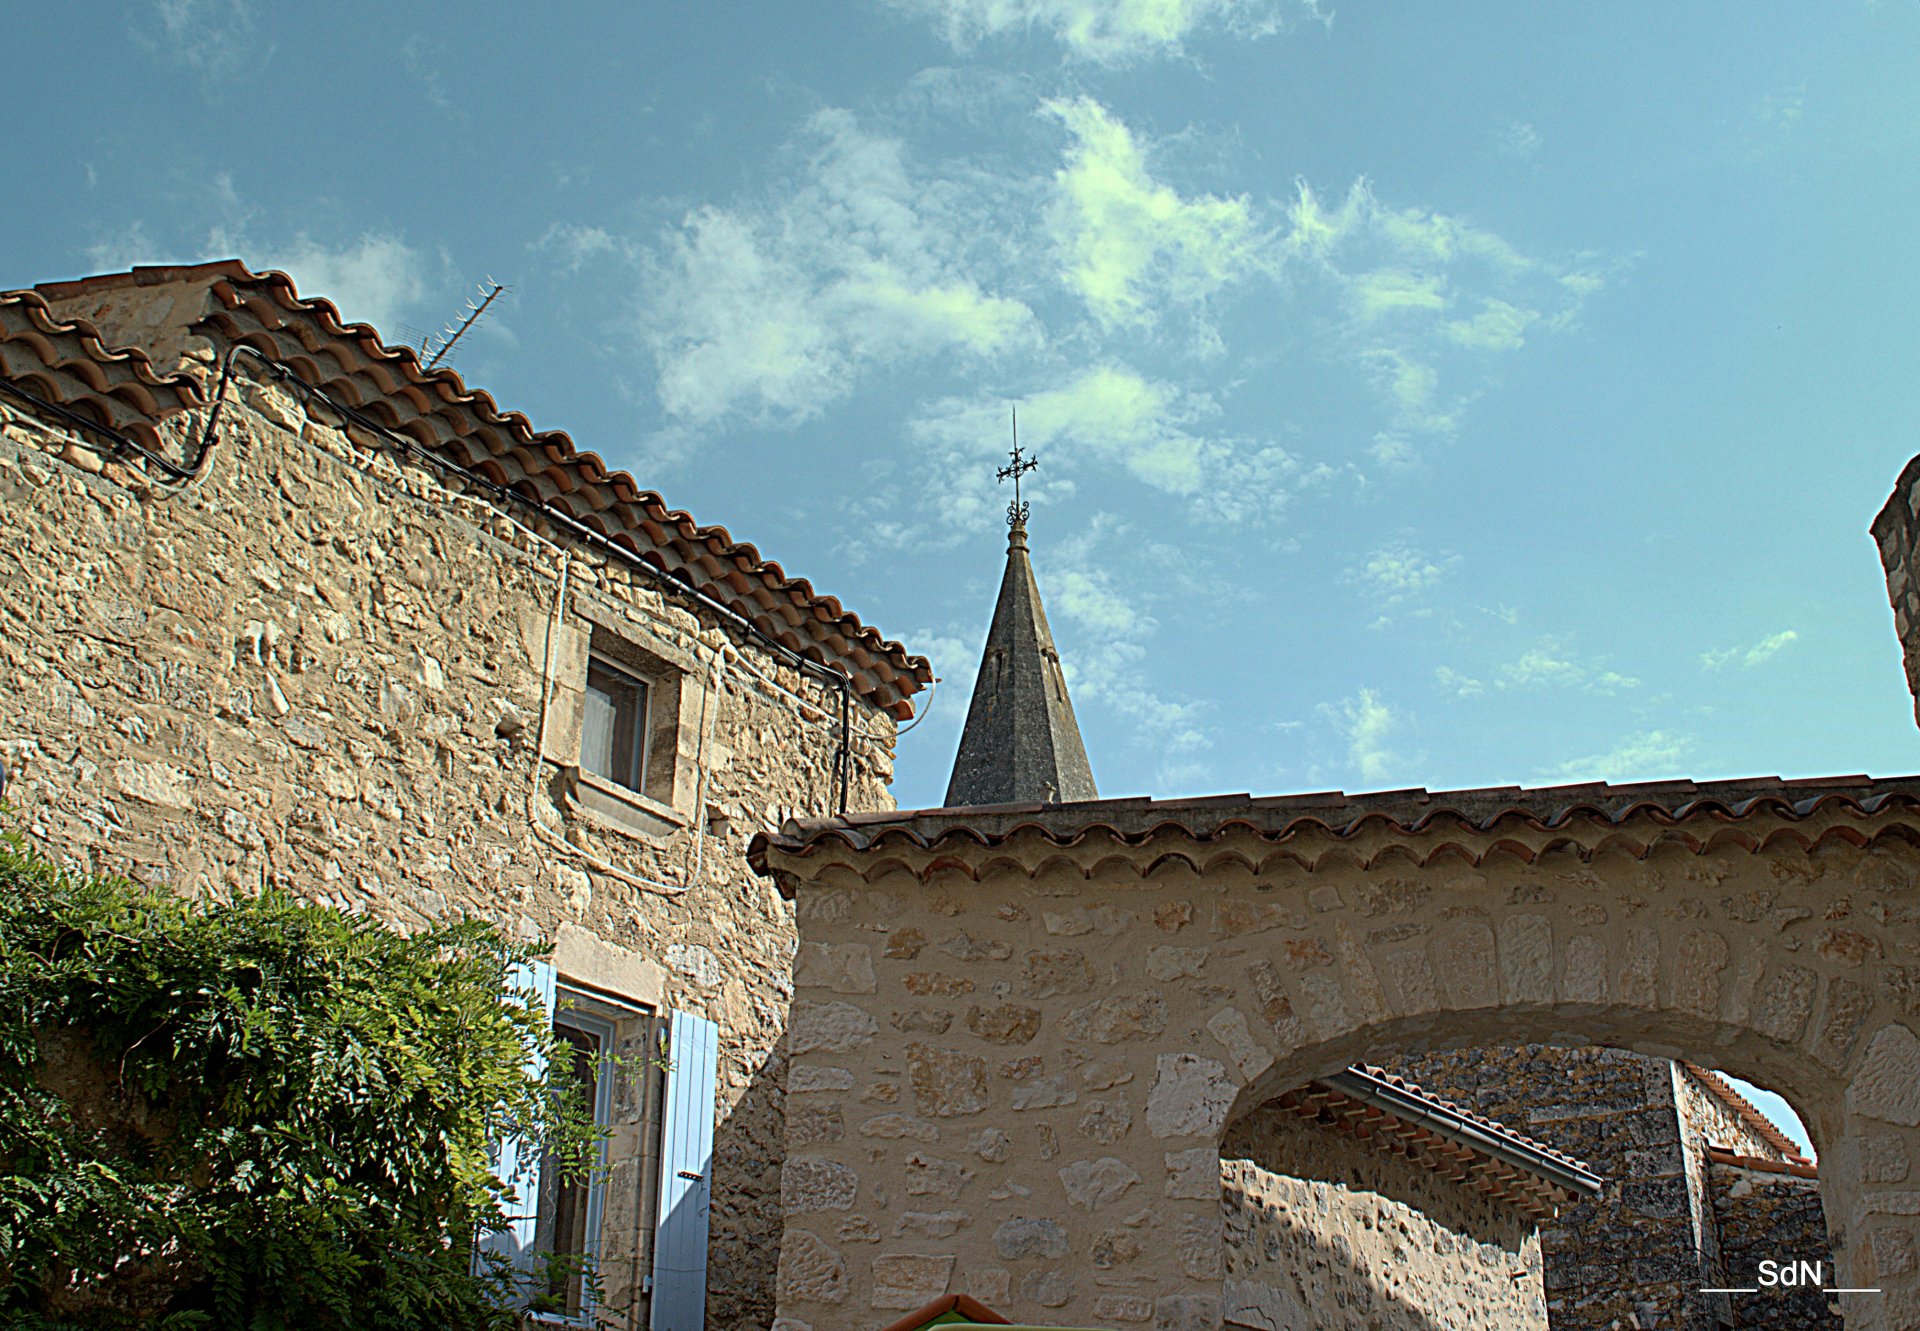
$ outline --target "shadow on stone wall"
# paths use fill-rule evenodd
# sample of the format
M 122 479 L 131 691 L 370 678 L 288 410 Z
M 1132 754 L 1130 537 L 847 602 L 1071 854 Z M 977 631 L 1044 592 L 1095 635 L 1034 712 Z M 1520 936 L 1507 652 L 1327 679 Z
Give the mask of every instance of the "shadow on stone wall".
M 1451 1300 L 1445 1309 L 1432 1309 L 1413 1302 L 1390 1283 L 1391 1275 L 1360 1261 L 1345 1243 L 1334 1243 L 1308 1227 L 1294 1227 L 1285 1251 L 1253 1252 L 1229 1227 L 1223 1309 L 1225 1326 L 1269 1331 L 1524 1331 L 1547 1326 L 1544 1305 L 1530 1320 L 1515 1322 L 1507 1310 L 1482 1307 L 1473 1289 L 1455 1287 L 1443 1295 Z
M 714 1138 L 713 1176 L 716 1182 L 711 1205 L 706 1326 L 712 1331 L 770 1327 L 775 1315 L 775 1282 L 783 1229 L 780 1183 L 785 1144 L 787 1076 L 786 1041 L 784 1031 L 731 1110 L 717 1121 Z

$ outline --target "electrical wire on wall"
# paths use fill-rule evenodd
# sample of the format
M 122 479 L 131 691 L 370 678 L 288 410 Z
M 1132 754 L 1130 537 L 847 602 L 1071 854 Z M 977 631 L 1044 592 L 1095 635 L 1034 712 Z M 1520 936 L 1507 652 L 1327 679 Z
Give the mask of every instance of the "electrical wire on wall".
M 686 881 L 675 885 L 631 874 L 560 838 L 529 812 L 536 829 L 600 873 L 645 890 L 680 894 L 698 878 L 704 853 L 707 717 L 714 690 L 721 687 L 730 652 L 733 665 L 793 704 L 792 715 L 804 726 L 832 736 L 838 743 L 831 760 L 830 812 L 846 813 L 855 760 L 852 737 L 885 744 L 890 736 L 853 723 L 851 680 L 846 671 L 815 662 L 774 639 L 744 615 L 576 519 L 428 449 L 411 438 L 389 428 L 301 377 L 288 365 L 245 343 L 232 343 L 221 358 L 218 380 L 209 410 L 186 466 L 173 462 L 122 433 L 0 380 L 0 388 L 61 420 L 107 442 L 117 455 L 136 455 L 174 485 L 162 497 L 182 494 L 206 480 L 220 439 L 219 426 L 237 363 L 243 356 L 254 361 L 304 401 L 318 401 L 343 421 L 391 443 L 399 452 L 488 493 L 502 502 L 495 509 L 531 541 L 558 555 L 562 561 L 556 615 L 564 608 L 571 556 L 565 547 L 505 512 L 508 502 L 530 508 L 542 519 L 630 568 L 643 572 L 664 594 L 688 600 L 768 649 L 769 654 L 839 691 L 839 726 L 822 724 L 828 710 L 780 683 L 745 654 L 732 647 L 717 650 L 703 684 L 700 739 L 698 743 L 695 846 Z M 541 727 L 543 734 L 552 686 L 550 641 L 542 680 Z M 537 789 L 544 752 L 535 752 L 534 784 Z M 893 737 L 920 724 L 924 713 Z

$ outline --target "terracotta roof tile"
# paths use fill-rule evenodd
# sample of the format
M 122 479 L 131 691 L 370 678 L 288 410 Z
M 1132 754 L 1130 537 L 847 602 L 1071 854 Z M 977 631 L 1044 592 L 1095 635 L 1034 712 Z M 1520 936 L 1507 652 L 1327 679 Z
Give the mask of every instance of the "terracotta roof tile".
M 85 319 L 64 319 L 55 314 L 44 297 L 31 289 L 0 293 L 0 377 L 42 400 L 64 407 L 157 451 L 164 446 L 154 425 L 168 416 L 205 403 L 198 383 L 186 373 L 160 374 L 143 349 L 109 347 L 95 327 Z
M 398 433 L 600 532 L 734 610 L 799 655 L 846 668 L 860 694 L 903 719 L 913 714 L 911 697 L 933 679 L 929 662 L 864 624 L 837 599 L 814 588 L 720 526 L 703 524 L 576 444 L 564 431 L 537 431 L 519 411 L 503 411 L 486 390 L 469 388 L 450 367 L 425 368 L 411 347 L 388 347 L 370 324 L 344 324 L 336 307 L 324 298 L 299 296 L 290 277 L 280 272 L 253 273 L 236 259 L 192 266 L 148 268 L 37 287 L 51 301 L 75 302 L 134 286 L 203 281 L 211 298 L 192 332 L 246 345 L 292 367 L 295 373 Z
M 1810 1163 L 1797 1144 L 1787 1137 L 1749 1101 L 1741 1095 L 1717 1073 L 1692 1063 L 1682 1063 L 1683 1067 L 1700 1082 L 1705 1089 L 1724 1104 L 1754 1132 L 1791 1162 Z
M 1341 1073 L 1305 1084 L 1278 1097 L 1272 1104 L 1329 1130 L 1343 1132 L 1378 1149 L 1390 1151 L 1543 1219 L 1577 1196 L 1598 1194 L 1604 1182 L 1579 1160 L 1454 1103 L 1429 1094 L 1414 1083 L 1370 1065 L 1355 1065 Z M 1384 1100 L 1378 1090 L 1383 1084 L 1399 1094 Z
M 1784 1174 L 1810 1180 L 1819 1178 L 1817 1166 L 1803 1158 L 1789 1161 L 1749 1156 L 1711 1146 L 1707 1152 L 1708 1159 L 1713 1163 L 1766 1172 Z
M 1835 814 L 1817 834 L 1864 842 L 1863 822 L 1895 811 L 1920 809 L 1920 776 L 1787 779 L 1764 777 L 1707 783 L 1669 781 L 1613 786 L 1602 783 L 1532 789 L 1505 787 L 1433 792 L 1422 789 L 1350 795 L 1334 792 L 1254 798 L 1238 796 L 1185 800 L 1118 799 L 1069 804 L 936 809 L 788 822 L 777 834 L 761 833 L 749 844 L 749 861 L 764 874 L 769 851 L 803 857 L 831 849 L 862 853 L 887 848 L 928 851 L 951 843 L 993 847 L 1030 840 L 1054 849 L 1109 843 L 1119 852 L 1169 840 L 1172 855 L 1247 833 L 1285 855 L 1309 836 L 1321 844 L 1348 842 L 1373 829 L 1416 844 L 1421 863 L 1452 853 L 1477 864 L 1486 854 L 1504 851 L 1529 860 L 1560 846 L 1591 852 L 1612 847 L 1643 856 L 1661 842 L 1679 841 L 1701 851 L 1724 840 L 1756 845 L 1744 824 L 1766 816 L 1792 824 Z

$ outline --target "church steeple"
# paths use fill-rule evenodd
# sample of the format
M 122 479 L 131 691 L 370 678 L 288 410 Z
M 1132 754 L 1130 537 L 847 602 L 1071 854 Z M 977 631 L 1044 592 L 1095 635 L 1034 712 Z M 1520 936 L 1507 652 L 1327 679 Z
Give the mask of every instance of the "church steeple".
M 1026 526 L 1027 506 L 1018 497 L 1019 477 L 1038 463 L 1023 460 L 1016 442 L 1012 465 L 998 474 L 1015 481 L 1015 498 L 1007 510 L 1010 529 L 1007 560 L 965 727 L 945 799 L 947 807 L 1023 802 L 1072 802 L 1099 798 L 1030 562 Z

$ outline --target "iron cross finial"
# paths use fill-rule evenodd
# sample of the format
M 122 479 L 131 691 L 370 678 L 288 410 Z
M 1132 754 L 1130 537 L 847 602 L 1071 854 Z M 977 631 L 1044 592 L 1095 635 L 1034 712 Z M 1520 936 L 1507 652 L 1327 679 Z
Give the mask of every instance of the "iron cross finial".
M 997 469 L 996 475 L 997 481 L 1013 480 L 1015 486 L 1014 497 L 1008 507 L 1007 519 L 1009 526 L 1024 526 L 1030 506 L 1020 498 L 1020 481 L 1022 476 L 1039 466 L 1037 459 L 1023 459 L 1017 433 L 1017 407 L 1013 414 L 1013 430 L 1014 444 L 1010 455 L 1012 460 L 1009 466 Z

